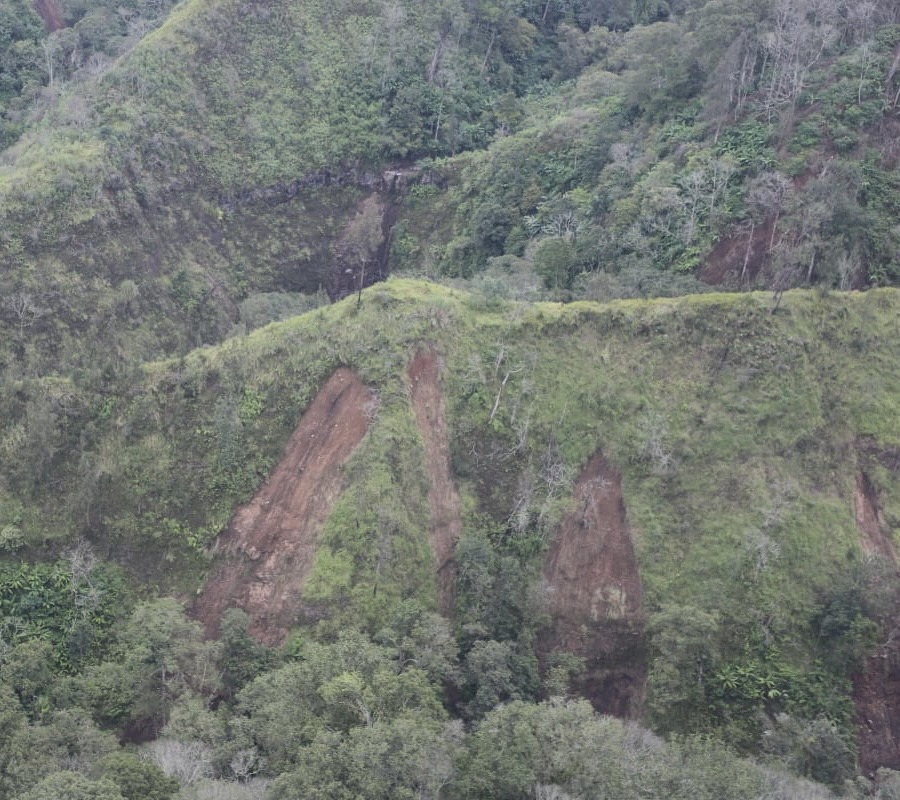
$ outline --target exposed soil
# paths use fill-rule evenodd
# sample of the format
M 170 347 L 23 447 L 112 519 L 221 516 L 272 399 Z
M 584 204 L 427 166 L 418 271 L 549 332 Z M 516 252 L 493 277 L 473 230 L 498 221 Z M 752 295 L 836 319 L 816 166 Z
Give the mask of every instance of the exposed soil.
M 870 777 L 881 767 L 900 770 L 900 642 L 890 635 L 887 642 L 867 658 L 863 670 L 853 677 L 853 702 L 856 708 L 856 723 L 859 734 L 859 765 L 861 770 Z
M 430 512 L 430 540 L 436 563 L 439 607 L 443 614 L 448 615 L 452 612 L 454 600 L 455 565 L 453 559 L 454 550 L 462 529 L 459 497 L 451 475 L 450 453 L 444 401 L 440 385 L 442 366 L 437 354 L 432 351 L 420 351 L 414 358 L 408 370 L 411 387 L 411 400 L 424 443 L 430 483 L 428 497 Z
M 704 266 L 700 273 L 701 280 L 710 285 L 731 285 L 744 287 L 753 285 L 768 263 L 769 247 L 775 218 L 771 217 L 762 224 L 754 228 L 750 237 L 746 232 L 720 240 L 707 258 Z
M 250 503 L 238 509 L 231 522 L 214 545 L 215 562 L 201 595 L 195 601 L 193 613 L 204 625 L 209 635 L 215 635 L 223 613 L 230 607 L 242 607 L 251 618 L 251 633 L 266 644 L 279 645 L 295 622 L 300 610 L 302 588 L 312 566 L 317 539 L 343 484 L 343 468 L 367 431 L 373 399 L 369 391 L 349 369 L 337 370 L 313 400 L 289 442 L 281 462 Z
M 881 766 L 900 770 L 900 643 L 892 634 L 876 652 L 867 658 L 863 670 L 853 677 L 855 714 L 859 736 L 860 768 L 870 776 Z M 854 511 L 862 548 L 866 554 L 880 556 L 897 565 L 897 555 L 889 527 L 885 521 L 875 488 L 865 471 L 859 471 L 854 494 Z M 876 451 L 872 442 L 861 442 L 861 450 L 882 460 L 891 456 L 890 452 Z
M 66 27 L 53 0 L 34 0 L 33 5 L 36 12 L 40 15 L 44 21 L 48 34 Z
M 859 734 L 859 758 L 861 770 L 871 777 L 880 766 L 900 770 L 900 644 L 889 641 L 874 654 L 867 658 L 862 672 L 854 676 L 853 696 L 855 707 L 855 717 Z
M 400 203 L 393 190 L 384 193 L 384 202 L 379 202 L 378 207 L 381 217 L 381 240 L 363 265 L 351 255 L 352 246 L 349 235 L 352 221 L 348 223 L 334 248 L 332 263 L 325 287 L 331 300 L 336 300 L 358 292 L 360 288 L 360 277 L 364 278 L 362 289 L 384 280 L 389 271 L 389 256 L 392 233 L 400 211 Z M 362 211 L 366 203 L 381 194 L 375 193 L 360 203 L 357 208 L 358 213 Z M 401 180 L 394 173 L 385 173 L 393 176 L 389 185 L 393 186 Z
M 854 499 L 854 509 L 856 522 L 860 532 L 862 548 L 867 555 L 880 555 L 892 563 L 897 564 L 897 555 L 889 529 L 885 522 L 875 489 L 866 473 L 861 471 L 857 478 Z
M 636 716 L 642 702 L 647 677 L 643 642 L 642 586 L 626 516 L 619 475 L 598 450 L 586 464 L 575 484 L 576 508 L 564 518 L 545 562 L 544 581 L 552 627 L 541 638 L 540 649 L 543 661 L 554 650 L 571 652 L 585 659 L 586 670 L 576 688 L 590 700 L 598 711 L 623 717 Z

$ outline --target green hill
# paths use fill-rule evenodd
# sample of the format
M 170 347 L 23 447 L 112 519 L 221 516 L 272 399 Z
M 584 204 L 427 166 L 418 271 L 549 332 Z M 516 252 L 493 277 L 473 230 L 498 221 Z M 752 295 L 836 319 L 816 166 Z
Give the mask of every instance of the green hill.
M 377 634 L 412 598 L 428 610 L 438 608 L 438 586 L 464 653 L 495 646 L 518 663 L 497 699 L 532 696 L 550 681 L 572 681 L 606 710 L 624 711 L 674 732 L 716 731 L 737 747 L 756 749 L 762 714 L 831 720 L 852 741 L 854 728 L 849 679 L 888 630 L 895 597 L 882 572 L 893 564 L 900 488 L 896 476 L 898 382 L 895 291 L 786 293 L 778 306 L 768 293 L 608 303 L 526 304 L 493 301 L 424 283 L 393 281 L 342 302 L 146 369 L 104 394 L 89 394 L 58 378 L 20 382 L 4 436 L 3 540 L 10 556 L 2 590 L 8 612 L 23 616 L 16 641 L 45 631 L 67 669 L 91 662 L 72 660 L 69 635 L 61 621 L 28 611 L 16 583 L 18 554 L 59 553 L 84 536 L 98 556 L 124 565 L 140 584 L 189 595 L 211 576 L 195 607 L 212 631 L 229 602 L 214 600 L 216 580 L 231 581 L 228 597 L 247 608 L 251 632 L 275 644 L 296 626 L 325 641 L 347 628 Z M 353 402 L 307 428 L 317 448 L 295 457 L 291 494 L 279 494 L 276 467 L 292 432 L 331 375 L 341 368 L 365 389 Z M 283 521 L 303 491 L 304 470 L 314 472 L 320 526 L 303 529 L 303 557 Z M 447 580 L 435 553 L 436 511 L 460 520 Z M 335 441 L 356 414 L 361 428 L 335 468 L 338 490 L 322 489 Z M 432 383 L 444 408 L 418 417 L 415 374 Z M 567 546 L 587 564 L 586 586 L 547 555 Z M 477 681 L 463 689 L 471 714 L 494 703 L 479 696 Z M 433 505 L 434 476 L 444 474 L 455 496 Z M 260 487 L 259 503 L 228 527 L 232 512 Z M 416 353 L 434 354 L 433 367 L 410 369 Z M 605 466 L 588 475 L 584 467 L 598 453 Z M 102 640 L 107 617 L 84 635 Z M 553 598 L 566 592 L 576 599 L 567 607 Z M 613 557 L 620 566 L 604 573 L 601 564 Z
M 900 524 L 898 347 L 897 108 L 900 20 L 891 2 L 641 3 L 483 0 L 315 2 L 0 0 L 0 640 L 0 796 L 105 798 L 300 797 L 829 797 L 831 792 L 781 775 L 786 768 L 855 798 L 895 796 L 898 586 L 895 533 Z M 653 728 L 655 734 L 595 714 L 610 713 Z
M 13 376 L 61 371 L 96 383 L 129 362 L 219 341 L 237 325 L 251 326 L 311 307 L 316 291 L 338 297 L 391 271 L 479 279 L 478 288 L 509 296 L 603 299 L 699 291 L 705 282 L 736 288 L 821 284 L 845 289 L 896 282 L 895 103 L 897 23 L 891 3 L 877 3 L 863 16 L 831 8 L 709 3 L 635 8 L 597 3 L 366 3 L 242 3 L 195 0 L 177 5 L 134 2 L 121 7 L 60 2 L 51 23 L 66 25 L 41 41 L 38 17 L 11 29 L 5 112 L 10 143 L 0 165 L 0 203 L 5 371 Z M 30 12 L 8 0 L 8 14 L 24 20 Z

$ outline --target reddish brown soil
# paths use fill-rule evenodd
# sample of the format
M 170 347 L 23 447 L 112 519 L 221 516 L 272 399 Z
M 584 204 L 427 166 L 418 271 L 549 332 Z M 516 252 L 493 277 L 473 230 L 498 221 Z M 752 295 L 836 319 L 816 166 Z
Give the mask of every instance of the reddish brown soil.
M 643 639 L 642 586 L 626 516 L 620 477 L 598 451 L 589 460 L 575 484 L 575 509 L 564 518 L 545 562 L 544 581 L 553 626 L 542 638 L 540 649 L 544 657 L 554 650 L 569 651 L 585 659 L 586 671 L 577 687 L 601 712 L 624 716 L 636 716 L 643 697 L 646 675 L 642 645 Z
M 221 534 L 214 547 L 215 562 L 204 589 L 194 605 L 194 614 L 213 636 L 226 609 L 239 606 L 251 616 L 251 633 L 266 644 L 279 645 L 298 617 L 302 588 L 311 568 L 318 536 L 342 487 L 343 467 L 368 430 L 370 392 L 349 369 L 339 369 L 316 395 L 289 442 L 281 462 L 250 503 L 238 509 L 227 529 Z
M 855 705 L 855 716 L 859 734 L 859 759 L 861 771 L 870 776 L 880 767 L 900 770 L 900 646 L 895 642 L 888 642 L 866 660 L 864 670 L 854 677 L 853 697 Z
M 724 285 L 745 286 L 752 285 L 767 264 L 769 244 L 772 236 L 772 227 L 775 223 L 774 216 L 755 228 L 749 242 L 746 233 L 722 239 L 708 256 L 700 275 L 701 280 L 711 285 Z M 748 243 L 750 251 L 749 259 L 747 255 Z M 743 267 L 746 259 L 746 273 Z
M 453 554 L 462 529 L 459 498 L 451 473 L 449 444 L 444 403 L 440 385 L 441 362 L 433 351 L 422 351 L 416 355 L 409 367 L 412 403 L 424 443 L 430 483 L 428 496 L 431 521 L 429 535 L 436 562 L 439 606 L 442 613 L 449 615 L 453 610 L 455 569 Z
M 854 496 L 854 509 L 856 521 L 861 537 L 861 544 L 865 553 L 869 555 L 879 555 L 893 563 L 897 563 L 897 554 L 890 534 L 890 530 L 885 522 L 875 489 L 865 472 L 860 472 L 857 478 L 856 489 Z
M 863 671 L 854 676 L 854 697 L 856 721 L 859 733 L 860 767 L 866 774 L 871 775 L 880 767 L 900 769 L 900 642 L 889 636 L 887 642 L 866 659 Z M 885 522 L 876 490 L 865 471 L 860 471 L 857 477 L 854 499 L 854 512 L 863 550 L 869 555 L 881 556 L 896 565 L 897 557 L 889 526 Z
M 61 29 L 66 26 L 65 25 L 53 0 L 34 0 L 33 4 L 36 11 L 44 21 L 48 34 Z

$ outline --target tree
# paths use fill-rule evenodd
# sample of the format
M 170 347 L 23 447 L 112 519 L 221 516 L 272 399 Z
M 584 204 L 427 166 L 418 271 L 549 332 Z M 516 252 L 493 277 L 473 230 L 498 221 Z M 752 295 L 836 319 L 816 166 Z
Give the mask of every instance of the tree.
M 0 681 L 17 693 L 23 707 L 37 715 L 42 695 L 45 700 L 55 678 L 52 645 L 44 639 L 32 638 L 21 642 L 10 648 L 0 658 Z
M 60 771 L 49 775 L 38 783 L 29 791 L 19 796 L 19 800 L 125 800 L 115 784 L 105 777 L 95 781 L 87 778 L 79 773 L 70 771 Z
M 18 325 L 20 341 L 24 340 L 24 333 L 25 329 L 34 325 L 36 321 L 48 313 L 47 309 L 40 305 L 31 293 L 19 291 L 9 296 L 7 300 L 7 307 L 13 314 Z
M 620 721 L 596 715 L 585 700 L 568 703 L 551 702 L 534 705 L 516 701 L 501 706 L 487 714 L 467 739 L 454 787 L 460 797 L 475 797 L 508 800 L 541 795 L 541 788 L 557 787 L 558 796 L 634 798 L 638 793 L 629 790 L 622 751 L 626 740 L 624 727 Z
M 15 751 L 11 746 L 18 740 L 26 726 L 26 716 L 15 694 L 5 683 L 0 683 L 0 796 L 11 797 L 16 784 L 15 780 L 10 771 L 15 758 Z
M 107 754 L 119 749 L 114 735 L 99 730 L 86 713 L 80 709 L 66 709 L 45 716 L 40 724 L 33 724 L 21 729 L 16 739 L 7 746 L 9 781 L 16 791 L 13 796 L 31 786 L 37 781 L 63 770 L 71 770 L 86 774 L 98 760 Z M 62 783 L 61 778 L 49 785 L 55 786 Z M 45 795 L 35 794 L 36 799 Z
M 477 718 L 504 702 L 527 699 L 534 696 L 538 687 L 537 666 L 532 653 L 522 653 L 523 647 L 507 641 L 479 640 L 474 643 L 463 662 L 463 682 L 469 699 L 465 706 L 465 714 L 470 718 Z
M 651 662 L 648 681 L 649 687 L 648 706 L 656 728 L 663 731 L 692 731 L 702 729 L 708 712 L 707 688 L 719 659 L 718 639 L 719 618 L 715 615 L 694 607 L 671 606 L 650 618 L 648 628 L 651 635 L 651 647 L 655 654 Z
M 776 715 L 765 732 L 763 740 L 765 751 L 777 757 L 794 772 L 833 786 L 838 786 L 853 775 L 856 755 L 834 723 L 821 716 L 813 720 L 803 720 L 781 713 Z
M 338 260 L 348 265 L 345 271 L 351 274 L 356 273 L 358 282 L 358 294 L 357 305 L 361 304 L 361 293 L 365 283 L 367 269 L 384 242 L 383 223 L 384 210 L 377 196 L 373 194 L 367 198 L 354 218 L 350 221 L 342 238 L 336 247 Z
M 258 642 L 249 633 L 250 617 L 241 609 L 234 608 L 226 610 L 221 622 L 219 639 L 222 646 L 221 662 L 223 691 L 229 696 L 233 696 L 253 678 L 273 667 L 276 661 L 276 653 Z
M 179 783 L 190 786 L 213 774 L 213 749 L 201 741 L 183 741 L 166 737 L 162 737 L 154 740 L 146 747 L 146 751 L 161 771 L 168 777 L 177 779 Z
M 762 40 L 763 52 L 763 66 L 761 71 L 768 76 L 762 104 L 768 119 L 772 119 L 775 113 L 786 107 L 792 112 L 797 100 L 805 86 L 808 73 L 838 36 L 839 7 L 837 3 L 812 0 L 778 0 L 770 17 L 771 22 L 769 30 Z
M 373 706 L 371 682 L 378 671 L 397 671 L 390 650 L 377 646 L 357 631 L 344 631 L 332 645 L 305 641 L 295 654 L 297 660 L 263 674 L 248 683 L 237 696 L 237 709 L 242 718 L 238 723 L 247 746 L 256 746 L 276 772 L 291 768 L 301 747 L 312 741 L 329 716 L 333 723 L 344 726 L 356 724 L 366 715 L 359 705 L 359 701 L 370 711 Z
M 117 786 L 123 800 L 169 800 L 180 787 L 177 779 L 168 777 L 154 762 L 141 758 L 130 752 L 121 751 L 105 756 L 98 764 L 100 777 Z
M 559 237 L 541 239 L 534 252 L 533 261 L 535 271 L 543 280 L 545 286 L 549 289 L 560 289 L 569 288 L 577 268 L 577 258 L 574 246 L 567 239 Z
M 424 609 L 418 601 L 408 600 L 398 606 L 387 627 L 378 633 L 375 639 L 378 643 L 394 649 L 397 659 L 397 668 L 401 670 L 413 666 L 425 672 L 433 683 L 439 684 L 453 679 L 457 672 L 457 647 L 447 620 L 439 615 Z
M 749 228 L 748 243 L 741 273 L 741 281 L 746 280 L 753 239 L 753 233 L 756 227 L 771 218 L 771 231 L 768 243 L 768 251 L 771 252 L 774 246 L 778 220 L 791 187 L 790 180 L 780 171 L 766 171 L 757 176 L 750 182 L 747 192 L 745 204 L 749 218 Z
M 220 687 L 219 661 L 221 648 L 219 643 L 205 641 L 200 624 L 187 618 L 181 605 L 171 597 L 138 604 L 119 636 L 119 645 L 124 672 L 119 673 L 130 681 L 133 703 L 126 713 L 131 722 L 161 729 L 175 700 L 189 690 L 201 693 L 210 693 Z
M 669 106 L 677 101 L 691 96 L 701 88 L 701 76 L 694 68 L 695 37 L 693 33 L 684 31 L 680 25 L 674 22 L 656 22 L 650 25 L 636 26 L 625 35 L 623 54 L 629 69 L 625 75 L 629 99 L 633 104 L 652 114 L 658 114 L 669 110 Z
M 298 797 L 314 800 L 437 800 L 453 772 L 454 761 L 463 734 L 459 722 L 445 723 L 414 713 L 406 713 L 395 719 L 382 721 L 370 726 L 355 728 L 344 736 L 331 732 L 324 732 L 299 752 L 297 769 L 280 777 L 273 786 L 271 797 L 275 800 L 287 800 Z

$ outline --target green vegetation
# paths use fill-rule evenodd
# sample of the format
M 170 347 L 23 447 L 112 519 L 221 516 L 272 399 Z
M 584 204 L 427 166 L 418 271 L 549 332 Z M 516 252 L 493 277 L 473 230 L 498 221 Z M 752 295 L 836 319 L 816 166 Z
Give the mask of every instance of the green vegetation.
M 898 136 L 900 16 L 890 0 L 850 7 L 836 2 L 514 0 L 265 0 L 0 0 L 0 796 L 27 798 L 388 798 L 897 797 L 900 778 L 888 770 L 860 779 L 851 680 L 862 680 L 867 656 L 894 638 L 900 593 L 891 553 L 900 519 L 897 289 L 900 279 Z M 215 539 L 271 473 L 303 414 L 331 374 L 348 367 L 369 387 L 368 432 L 349 460 L 312 557 L 292 636 L 277 650 L 257 642 L 258 622 L 238 608 L 227 611 L 214 640 L 186 610 L 210 573 Z M 642 585 L 642 608 L 602 654 L 550 651 L 546 561 L 583 468 L 598 451 L 616 474 Z M 461 517 L 451 572 L 435 575 L 429 453 L 410 398 L 409 363 L 422 350 L 439 357 L 451 472 Z M 632 711 L 655 732 L 595 714 L 574 692 L 583 689 L 600 705 L 623 664 L 635 680 Z
M 805 4 L 687 3 L 672 5 L 542 2 L 341 3 L 277 2 L 249 11 L 233 0 L 190 0 L 170 12 L 169 2 L 57 2 L 60 29 L 46 36 L 29 4 L 3 0 L 8 63 L 0 66 L 0 111 L 7 148 L 0 166 L 0 218 L 3 222 L 0 321 L 4 332 L 0 363 L 8 380 L 60 371 L 96 388 L 137 360 L 173 355 L 313 304 L 317 291 L 338 297 L 390 270 L 468 280 L 494 296 L 604 299 L 682 294 L 704 290 L 705 281 L 731 288 L 788 287 L 815 284 L 844 289 L 897 283 L 897 189 L 894 166 L 897 19 L 892 3 L 878 2 L 844 15 L 836 2 L 807 13 Z M 388 250 L 361 264 L 347 254 L 347 227 L 374 195 L 380 202 Z M 385 168 L 400 169 L 403 179 L 382 179 Z
M 20 449 L 8 449 L 4 498 L 7 557 L 0 598 L 17 635 L 0 664 L 32 726 L 76 706 L 103 729 L 152 734 L 158 764 L 198 736 L 210 765 L 201 778 L 228 777 L 227 764 L 242 751 L 254 775 L 282 776 L 271 788 L 277 798 L 335 780 L 351 787 L 358 764 L 383 759 L 447 770 L 438 776 L 396 775 L 386 781 L 483 781 L 466 752 L 448 714 L 476 723 L 502 703 L 534 701 L 561 689 L 582 667 L 543 671 L 534 647 L 546 622 L 540 568 L 581 467 L 598 447 L 619 470 L 644 588 L 650 660 L 646 714 L 658 731 L 676 735 L 710 734 L 744 753 L 764 753 L 835 786 L 852 774 L 855 742 L 848 682 L 899 601 L 893 579 L 863 555 L 853 506 L 857 474 L 867 472 L 888 520 L 898 518 L 896 476 L 871 464 L 898 447 L 896 371 L 897 341 L 890 335 L 898 303 L 893 289 L 859 294 L 785 293 L 775 314 L 769 294 L 713 295 L 652 301 L 531 305 L 492 300 L 420 282 L 393 280 L 350 299 L 173 360 L 149 365 L 103 395 L 39 380 L 18 385 Z M 280 654 L 255 644 L 238 616 L 223 626 L 222 641 L 203 643 L 198 629 L 170 599 L 132 604 L 111 567 L 91 554 L 102 551 L 159 591 L 192 591 L 207 568 L 205 548 L 273 467 L 287 438 L 318 388 L 338 366 L 350 366 L 375 393 L 370 430 L 345 471 L 346 488 L 331 511 L 304 595 L 297 637 Z M 407 364 L 423 345 L 441 353 L 453 466 L 462 500 L 463 536 L 457 546 L 456 613 L 452 633 L 437 615 L 423 448 L 409 401 Z M 50 448 L 42 482 L 24 479 L 40 448 L 69 441 Z M 20 557 L 59 552 L 57 564 L 25 566 Z M 568 785 L 551 767 L 527 782 Z M 309 710 L 282 705 L 303 686 Z M 233 712 L 234 722 L 207 710 L 215 697 Z M 285 713 L 297 732 L 268 730 Z M 823 743 L 818 754 L 795 749 L 811 737 Z M 66 543 L 85 536 L 80 556 Z M 513 796 L 499 786 L 483 796 Z M 90 588 L 90 606 L 76 599 Z

